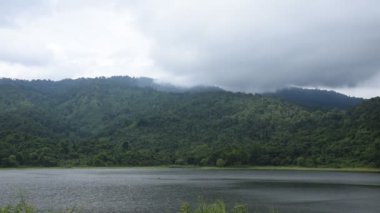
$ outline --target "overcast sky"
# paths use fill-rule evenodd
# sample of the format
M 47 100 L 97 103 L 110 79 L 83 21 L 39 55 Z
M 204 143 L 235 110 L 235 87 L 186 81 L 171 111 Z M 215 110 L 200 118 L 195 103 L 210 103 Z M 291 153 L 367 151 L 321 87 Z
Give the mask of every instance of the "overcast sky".
M 334 89 L 353 96 L 369 97 L 380 96 L 380 1 L 376 0 L 243 0 L 129 0 L 14 0 L 6 1 L 0 0 L 0 77 L 24 79 L 54 79 L 123 75 L 152 77 L 161 81 L 180 85 L 189 86 L 201 84 L 217 86 L 234 91 L 257 92 L 273 90 L 289 86 L 313 87 Z

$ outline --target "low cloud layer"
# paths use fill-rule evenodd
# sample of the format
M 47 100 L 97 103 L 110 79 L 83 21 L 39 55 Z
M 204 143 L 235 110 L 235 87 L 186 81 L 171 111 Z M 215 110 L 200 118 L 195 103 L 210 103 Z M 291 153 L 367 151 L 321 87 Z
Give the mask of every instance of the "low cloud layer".
M 200 84 L 214 85 L 235 91 L 256 92 L 271 90 L 293 85 L 308 87 L 331 88 L 353 95 L 367 97 L 380 95 L 380 2 L 374 0 L 356 1 L 307 1 L 287 0 L 283 1 L 267 0 L 210 1 L 190 0 L 178 1 L 164 0 L 160 1 L 72 0 L 40 0 L 31 2 L 16 0 L 0 2 L 0 76 L 5 77 L 29 79 L 38 78 L 60 79 L 67 78 L 124 75 L 153 77 L 162 81 L 188 86 Z

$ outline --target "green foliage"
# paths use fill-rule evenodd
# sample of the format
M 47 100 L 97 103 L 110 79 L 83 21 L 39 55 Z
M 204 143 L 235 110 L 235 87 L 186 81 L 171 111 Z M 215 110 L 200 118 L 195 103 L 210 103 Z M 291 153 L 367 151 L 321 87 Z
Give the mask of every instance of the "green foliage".
M 350 110 L 310 110 L 303 107 L 265 96 L 227 92 L 219 90 L 203 90 L 187 92 L 164 92 L 141 86 L 138 79 L 123 77 L 67 80 L 57 82 L 45 81 L 18 81 L 6 79 L 0 80 L 0 166 L 5 167 L 28 166 L 122 166 L 168 165 L 172 164 L 210 166 L 271 165 L 280 166 L 293 165 L 313 167 L 323 166 L 338 167 L 380 167 L 380 97 L 368 100 Z
M 0 207 L 0 213 L 36 213 L 37 211 L 32 205 L 27 202 L 26 201 L 22 196 L 20 200 L 15 206 L 9 205 L 5 207 Z
M 181 204 L 179 212 L 182 213 L 191 213 L 192 211 L 191 212 L 191 207 L 189 203 L 185 202 Z
M 0 213 L 34 213 L 41 212 L 41 211 L 37 209 L 32 205 L 27 202 L 23 199 L 22 199 L 15 205 L 9 205 L 5 207 L 0 207 Z M 50 210 L 47 212 L 52 213 L 56 212 L 59 213 L 70 213 L 81 212 L 77 210 L 76 210 L 75 206 L 74 208 L 63 210 L 58 211 Z
M 180 213 L 229 213 L 227 212 L 236 213 L 247 213 L 248 211 L 247 207 L 246 206 L 241 204 L 237 204 L 229 211 L 226 210 L 226 207 L 224 202 L 220 200 L 218 200 L 212 203 L 207 203 L 203 201 L 200 202 L 197 207 L 195 207 L 193 212 L 191 206 L 187 203 L 182 203 L 180 207 Z
M 331 109 L 335 108 L 344 109 L 349 109 L 363 102 L 363 99 L 359 98 L 352 97 L 341 94 L 334 91 L 330 91 L 315 89 L 306 89 L 300 88 L 293 87 L 280 90 L 273 93 L 266 93 L 265 95 L 276 97 L 278 97 L 284 100 L 304 106 L 313 109 L 319 109 L 317 108 L 326 109 Z
M 226 165 L 226 161 L 220 158 L 218 160 L 217 158 L 216 165 L 216 166 L 220 167 L 224 167 Z
M 179 211 L 181 213 L 229 213 L 227 212 L 234 213 L 248 213 L 247 206 L 242 204 L 235 204 L 231 211 L 227 211 L 224 202 L 220 200 L 218 200 L 213 203 L 207 203 L 202 201 L 195 207 L 193 211 L 191 206 L 185 202 L 181 204 Z M 40 211 L 27 202 L 22 196 L 19 202 L 14 205 L 8 205 L 4 207 L 0 207 L 0 213 L 36 213 Z M 77 208 L 73 207 L 74 208 L 59 211 L 51 210 L 47 211 L 50 212 L 70 213 L 81 212 Z
M 195 210 L 195 213 L 226 213 L 226 210 L 225 205 L 223 201 L 218 200 L 218 201 L 215 202 L 210 204 L 205 203 L 201 203 Z
M 248 209 L 246 205 L 242 204 L 237 204 L 232 208 L 231 213 L 247 213 L 248 211 Z

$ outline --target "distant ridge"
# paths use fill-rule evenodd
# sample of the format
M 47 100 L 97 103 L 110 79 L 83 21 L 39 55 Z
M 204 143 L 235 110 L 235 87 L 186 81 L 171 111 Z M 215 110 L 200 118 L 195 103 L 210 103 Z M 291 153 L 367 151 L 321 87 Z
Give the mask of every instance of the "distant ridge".
M 306 89 L 294 87 L 282 89 L 272 93 L 265 93 L 264 95 L 273 97 L 277 97 L 283 100 L 300 105 L 311 108 L 318 109 L 322 108 L 323 109 L 331 109 L 335 108 L 342 109 L 349 109 L 363 102 L 365 100 L 361 98 L 352 97 L 330 90 L 310 89 Z
M 202 85 L 191 87 L 184 87 L 178 86 L 168 83 L 157 83 L 154 79 L 146 77 L 140 77 L 118 76 L 113 76 L 111 77 L 82 78 L 74 79 L 65 79 L 57 81 L 47 80 L 24 80 L 4 78 L 0 78 L 0 85 L 10 85 L 22 87 L 28 86 L 28 89 L 35 89 L 41 92 L 64 92 L 66 89 L 91 84 L 95 82 L 102 82 L 106 81 L 110 84 L 113 84 L 123 86 L 145 88 L 149 88 L 157 91 L 166 92 L 180 93 L 187 92 L 195 92 L 218 91 L 223 91 L 221 88 L 213 86 L 206 86 Z

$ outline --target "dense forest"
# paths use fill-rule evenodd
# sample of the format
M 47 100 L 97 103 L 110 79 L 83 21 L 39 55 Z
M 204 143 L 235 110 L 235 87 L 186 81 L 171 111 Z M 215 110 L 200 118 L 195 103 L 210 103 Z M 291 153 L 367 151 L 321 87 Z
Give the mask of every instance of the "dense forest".
M 42 80 L 30 81 L 0 79 L 0 167 L 29 166 L 109 166 L 176 165 L 227 166 L 254 165 L 292 165 L 314 167 L 380 167 L 380 97 L 361 101 L 356 106 L 332 108 L 310 108 L 271 96 L 228 92 L 217 88 L 201 87 L 190 89 L 178 89 L 169 85 L 159 86 L 149 79 L 141 79 L 125 77 L 49 81 Z
M 279 90 L 275 92 L 269 93 L 264 93 L 264 95 L 281 98 L 283 100 L 298 104 L 309 108 L 316 109 L 320 108 L 321 109 L 332 109 L 336 108 L 341 109 L 349 109 L 363 102 L 364 99 L 361 98 L 351 97 L 338 93 L 334 91 L 330 91 L 317 89 L 308 89 L 292 87 L 291 88 L 287 88 Z

